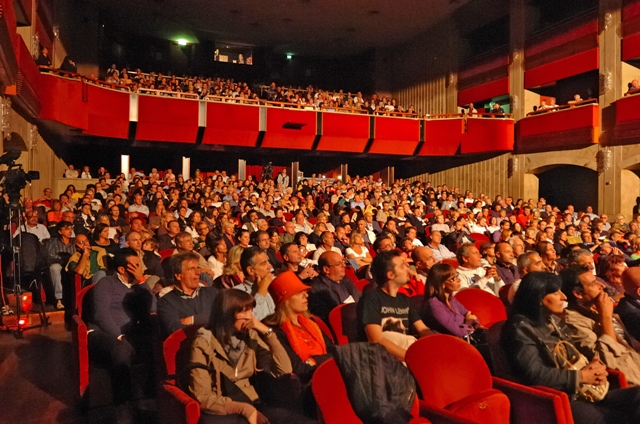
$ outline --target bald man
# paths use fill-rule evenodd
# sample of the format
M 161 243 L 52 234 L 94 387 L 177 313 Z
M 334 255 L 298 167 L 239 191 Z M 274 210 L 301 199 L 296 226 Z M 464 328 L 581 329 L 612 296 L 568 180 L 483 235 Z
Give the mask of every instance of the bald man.
M 622 276 L 622 281 L 625 292 L 624 296 L 620 301 L 615 311 L 619 316 L 628 331 L 636 340 L 640 340 L 640 267 L 631 267 L 624 272 Z
M 311 288 L 308 299 L 310 312 L 327 322 L 330 311 L 337 306 L 344 303 L 357 303 L 361 296 L 360 292 L 349 278 L 345 276 L 345 267 L 344 258 L 339 254 L 333 251 L 329 251 L 321 254 L 318 260 L 319 275 L 311 281 Z
M 416 270 L 415 272 L 410 272 L 410 281 L 397 291 L 406 295 L 409 297 L 423 295 L 425 287 L 427 275 L 432 266 L 437 262 L 430 248 L 423 247 L 416 247 L 411 254 L 411 258 L 415 266 Z

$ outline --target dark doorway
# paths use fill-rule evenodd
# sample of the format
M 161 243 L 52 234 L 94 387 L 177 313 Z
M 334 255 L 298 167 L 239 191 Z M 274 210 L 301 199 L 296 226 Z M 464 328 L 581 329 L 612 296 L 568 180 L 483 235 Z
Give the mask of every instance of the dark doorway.
M 587 206 L 592 206 L 595 214 L 597 213 L 598 195 L 598 175 L 596 171 L 582 167 L 570 165 L 561 165 L 538 174 L 539 182 L 539 196 L 545 198 L 548 203 L 558 206 L 563 211 L 569 203 L 574 206 L 576 211 L 584 211 Z

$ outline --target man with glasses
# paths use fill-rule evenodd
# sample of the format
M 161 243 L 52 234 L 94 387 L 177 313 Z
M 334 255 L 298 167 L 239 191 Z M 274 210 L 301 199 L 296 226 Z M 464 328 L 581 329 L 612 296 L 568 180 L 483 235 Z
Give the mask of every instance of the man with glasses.
M 83 284 L 89 281 L 96 283 L 102 278 L 106 276 L 106 262 L 105 264 L 106 251 L 102 248 L 98 246 L 91 246 L 87 236 L 83 234 L 78 234 L 75 239 L 76 252 L 70 258 L 66 266 L 65 271 L 72 272 L 81 275 L 83 279 Z
M 354 284 L 345 274 L 345 266 L 344 259 L 340 254 L 333 251 L 327 251 L 318 257 L 318 266 L 320 275 L 315 278 L 311 281 L 311 288 L 308 299 L 310 312 L 327 322 L 330 311 L 340 304 L 351 303 L 357 303 L 361 296 L 360 291 L 356 288 Z
M 32 234 L 38 237 L 39 242 L 42 243 L 51 237 L 49 230 L 43 225 L 38 222 L 38 214 L 36 210 L 31 210 L 26 212 L 26 220 L 24 224 L 16 229 L 13 236 L 16 237 L 21 231 Z

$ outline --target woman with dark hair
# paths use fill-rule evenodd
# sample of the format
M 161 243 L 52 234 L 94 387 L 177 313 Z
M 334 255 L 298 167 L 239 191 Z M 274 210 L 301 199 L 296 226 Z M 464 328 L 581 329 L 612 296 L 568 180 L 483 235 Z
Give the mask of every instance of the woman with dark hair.
M 104 223 L 98 223 L 93 231 L 93 234 L 91 240 L 92 245 L 104 248 L 107 253 L 113 255 L 120 249 L 118 244 L 114 240 L 109 238 L 109 225 Z
M 610 389 L 604 400 L 592 403 L 577 395 L 582 384 L 600 386 L 607 381 L 607 371 L 594 352 L 588 350 L 581 352 L 591 362 L 580 370 L 557 368 L 554 357 L 554 349 L 559 341 L 567 342 L 578 352 L 573 343 L 571 332 L 562 318 L 566 297 L 561 290 L 561 281 L 558 276 L 544 272 L 534 272 L 528 274 L 523 278 L 512 304 L 511 314 L 501 334 L 501 344 L 510 363 L 512 371 L 521 382 L 528 385 L 542 385 L 567 393 L 570 399 L 574 422 L 578 424 L 636 423 L 640 422 L 640 386 L 623 389 Z
M 568 235 L 566 230 L 564 229 L 559 229 L 555 232 L 554 239 L 554 248 L 558 253 L 563 251 L 568 245 Z
M 599 276 L 604 280 L 607 287 L 607 291 L 617 302 L 623 297 L 625 293 L 621 278 L 623 273 L 628 267 L 623 256 L 613 254 L 607 255 L 601 259 L 599 269 Z
M 188 393 L 199 402 L 202 414 L 199 423 L 236 423 L 249 422 L 249 424 L 287 422 L 298 422 L 292 419 L 295 414 L 279 410 L 273 411 L 258 404 L 259 398 L 255 389 L 249 380 L 259 370 L 278 377 L 292 372 L 291 363 L 287 354 L 273 330 L 255 318 L 252 311 L 255 306 L 255 300 L 251 295 L 240 290 L 224 290 L 217 295 L 213 304 L 210 325 L 197 331 L 190 352 L 190 369 L 188 381 Z
M 423 322 L 432 330 L 440 333 L 463 337 L 468 336 L 476 330 L 480 325 L 477 317 L 469 311 L 452 295 L 460 289 L 460 279 L 456 271 L 450 264 L 436 264 L 429 271 L 426 282 L 425 298 L 420 313 Z

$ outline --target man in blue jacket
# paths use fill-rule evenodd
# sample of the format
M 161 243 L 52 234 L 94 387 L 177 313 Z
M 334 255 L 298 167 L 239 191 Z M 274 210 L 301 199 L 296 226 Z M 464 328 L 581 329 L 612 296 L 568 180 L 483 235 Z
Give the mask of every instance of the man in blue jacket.
M 135 358 L 151 358 L 153 354 L 153 334 L 150 313 L 156 311 L 156 301 L 146 281 L 147 276 L 143 274 L 139 256 L 132 248 L 125 248 L 116 253 L 113 262 L 116 272 L 99 280 L 96 285 L 90 292 L 91 300 L 88 320 L 88 347 L 91 360 L 109 366 L 112 373 L 114 400 L 115 405 L 124 404 L 132 398 L 132 382 L 130 368 Z

